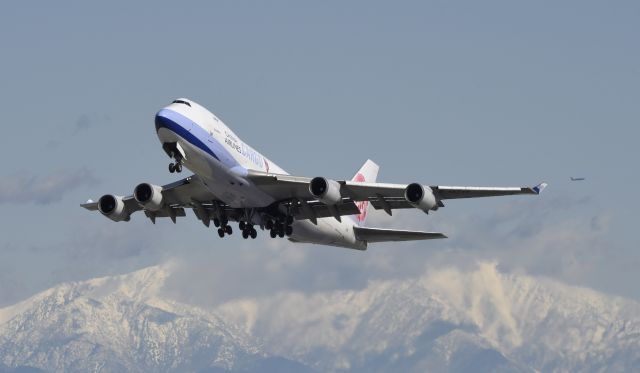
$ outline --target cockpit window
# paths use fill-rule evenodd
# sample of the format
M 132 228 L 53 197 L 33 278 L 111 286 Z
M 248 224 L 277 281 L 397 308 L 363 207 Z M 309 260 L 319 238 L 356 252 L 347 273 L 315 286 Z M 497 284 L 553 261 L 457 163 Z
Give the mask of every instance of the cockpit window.
M 182 100 L 175 100 L 171 103 L 175 103 L 184 104 L 190 107 L 191 107 L 191 104 L 189 102 Z

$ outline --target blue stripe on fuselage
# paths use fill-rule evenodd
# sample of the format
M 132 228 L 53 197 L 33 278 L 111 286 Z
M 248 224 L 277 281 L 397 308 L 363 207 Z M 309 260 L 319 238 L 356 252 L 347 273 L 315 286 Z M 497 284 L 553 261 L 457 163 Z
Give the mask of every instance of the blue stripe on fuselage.
M 187 141 L 192 145 L 198 148 L 216 159 L 230 168 L 239 165 L 238 163 L 224 147 L 218 142 L 204 129 L 188 118 L 174 111 L 166 109 L 162 109 L 157 114 L 155 120 L 156 132 L 161 128 L 165 128 L 175 133 Z

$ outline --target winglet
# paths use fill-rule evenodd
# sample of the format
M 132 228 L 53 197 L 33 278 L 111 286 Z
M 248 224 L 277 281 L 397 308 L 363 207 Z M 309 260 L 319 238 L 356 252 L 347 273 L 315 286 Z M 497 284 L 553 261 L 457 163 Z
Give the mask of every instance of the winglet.
M 545 182 L 543 182 L 533 187 L 532 189 L 535 193 L 536 194 L 538 195 L 549 185 Z

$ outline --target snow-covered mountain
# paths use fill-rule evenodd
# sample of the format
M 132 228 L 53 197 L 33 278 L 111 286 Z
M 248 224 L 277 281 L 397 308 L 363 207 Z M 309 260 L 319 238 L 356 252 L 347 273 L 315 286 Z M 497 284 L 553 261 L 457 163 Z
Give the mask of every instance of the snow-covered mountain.
M 178 372 L 201 371 L 250 371 L 257 366 L 273 364 L 284 367 L 299 365 L 268 358 L 250 336 L 240 329 L 219 318 L 215 314 L 160 298 L 159 292 L 169 271 L 166 267 L 152 267 L 126 275 L 65 284 L 50 289 L 14 306 L 0 310 L 0 362 L 9 367 L 33 367 L 53 372 L 126 372 L 174 371 Z
M 362 290 L 342 290 L 309 294 L 287 292 L 263 298 L 238 299 L 209 310 L 178 303 L 163 296 L 162 287 L 172 270 L 165 266 L 152 267 L 126 275 L 60 285 L 13 306 L 0 310 L 0 372 L 27 371 L 32 368 L 55 372 L 90 371 L 178 371 L 182 372 L 255 371 L 279 372 L 330 371 L 384 372 L 389 371 L 611 371 L 640 369 L 640 303 L 533 277 L 500 273 L 492 263 L 481 263 L 476 270 L 464 272 L 454 269 L 432 271 L 417 279 L 373 282 Z

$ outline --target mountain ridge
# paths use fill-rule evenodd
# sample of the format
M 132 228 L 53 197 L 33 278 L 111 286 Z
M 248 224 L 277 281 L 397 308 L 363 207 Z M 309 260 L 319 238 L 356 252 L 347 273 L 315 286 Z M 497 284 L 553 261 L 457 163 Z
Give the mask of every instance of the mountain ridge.
M 405 280 L 372 281 L 364 289 L 327 291 L 308 294 L 286 290 L 270 296 L 236 299 L 210 309 L 184 304 L 168 298 L 162 291 L 165 282 L 170 281 L 172 267 L 168 265 L 150 267 L 127 274 L 61 284 L 0 311 L 0 363 L 11 369 L 30 367 L 51 371 L 216 371 L 354 371 L 465 371 L 481 369 L 487 371 L 589 370 L 598 371 L 613 367 L 624 369 L 640 366 L 640 303 L 620 297 L 605 295 L 592 290 L 565 285 L 552 280 L 499 272 L 496 263 L 481 263 L 471 271 L 449 268 L 427 271 L 422 277 Z

